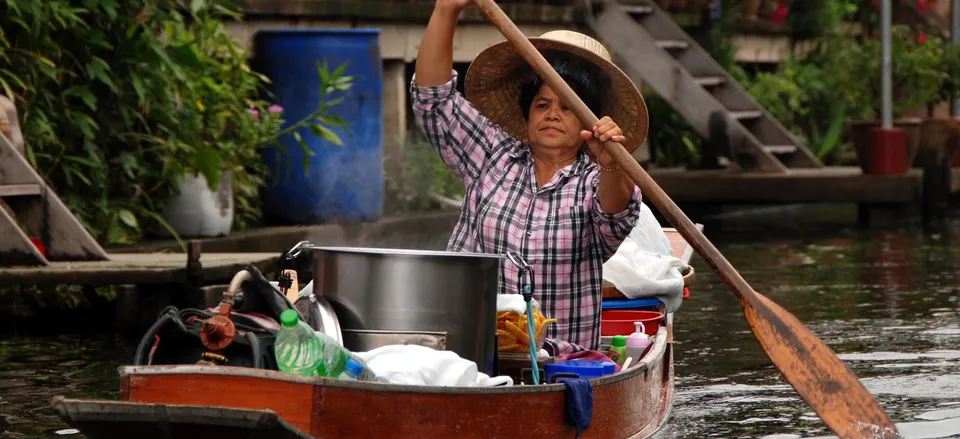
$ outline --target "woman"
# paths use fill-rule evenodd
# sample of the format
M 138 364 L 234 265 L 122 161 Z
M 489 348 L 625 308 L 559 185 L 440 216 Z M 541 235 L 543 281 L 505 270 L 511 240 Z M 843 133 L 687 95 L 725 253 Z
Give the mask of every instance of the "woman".
M 447 250 L 492 253 L 518 252 L 533 268 L 533 292 L 545 315 L 559 320 L 548 328 L 546 348 L 552 356 L 599 347 L 602 264 L 612 256 L 638 220 L 641 193 L 606 151 L 601 142 L 612 138 L 632 151 L 645 139 L 648 114 L 641 95 L 629 78 L 615 66 L 601 44 L 581 34 L 565 31 L 552 32 L 531 40 L 596 115 L 612 114 L 624 127 L 604 115 L 591 130 L 583 130 L 577 118 L 551 88 L 543 83 L 507 42 L 494 45 L 479 55 L 466 74 L 466 98 L 456 91 L 457 74 L 452 65 L 452 43 L 458 15 L 472 0 L 438 0 L 420 45 L 411 91 L 416 121 L 440 156 L 466 187 L 464 204 Z M 517 293 L 518 268 L 507 262 L 500 273 L 499 293 Z

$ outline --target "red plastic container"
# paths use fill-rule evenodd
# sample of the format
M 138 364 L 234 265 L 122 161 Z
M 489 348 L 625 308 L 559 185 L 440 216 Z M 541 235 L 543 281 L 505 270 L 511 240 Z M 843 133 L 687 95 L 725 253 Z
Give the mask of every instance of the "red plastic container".
M 654 311 L 632 310 L 607 310 L 601 312 L 601 336 L 629 335 L 636 331 L 634 323 L 638 321 L 643 323 L 644 332 L 648 335 L 655 336 L 664 317 L 663 313 Z
M 906 161 L 906 130 L 899 128 L 884 129 L 881 127 L 872 129 L 871 134 L 872 146 L 869 167 L 871 174 L 892 175 L 903 174 L 907 172 L 910 166 Z

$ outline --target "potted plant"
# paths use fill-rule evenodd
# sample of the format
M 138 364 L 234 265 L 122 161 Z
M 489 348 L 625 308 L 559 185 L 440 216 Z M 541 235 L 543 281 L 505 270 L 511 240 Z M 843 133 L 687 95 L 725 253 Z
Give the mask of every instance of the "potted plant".
M 281 137 L 291 135 L 301 144 L 304 154 L 310 154 L 298 130 L 306 128 L 317 135 L 341 145 L 340 139 L 329 127 L 347 125 L 342 119 L 328 113 L 339 101 L 322 99 L 314 113 L 284 128 L 283 109 L 262 98 L 269 79 L 251 70 L 248 64 L 248 55 L 230 36 L 220 16 L 226 12 L 195 11 L 192 24 L 171 30 L 169 41 L 180 46 L 181 61 L 189 68 L 183 78 L 180 137 L 167 139 L 176 159 L 169 161 L 167 176 L 172 189 L 160 216 L 167 224 L 156 231 L 162 236 L 216 236 L 229 234 L 237 217 L 244 223 L 259 218 L 259 191 L 265 181 L 266 169 L 261 160 L 261 150 L 268 145 L 278 145 Z M 352 78 L 343 74 L 343 67 L 331 73 L 324 64 L 317 70 L 323 89 L 344 90 L 350 87 Z
M 948 159 L 954 161 L 953 166 L 960 166 L 960 159 L 957 152 L 960 147 L 960 117 L 935 118 L 934 106 L 943 102 L 951 103 L 952 99 L 960 97 L 960 46 L 945 44 L 943 48 L 941 67 L 943 74 L 940 88 L 935 100 L 931 102 L 928 108 L 928 118 L 925 122 L 922 142 L 925 147 L 946 147 Z
M 908 166 L 914 162 L 920 146 L 923 118 L 907 116 L 908 112 L 925 106 L 936 94 L 942 79 L 940 68 L 939 45 L 929 44 L 906 26 L 893 26 L 891 38 L 891 63 L 892 95 L 891 110 L 894 118 L 893 125 L 906 131 L 906 162 Z M 868 38 L 861 44 L 861 50 L 854 54 L 861 72 L 860 79 L 850 85 L 855 87 L 861 100 L 861 105 L 869 109 L 868 119 L 852 120 L 849 127 L 850 133 L 861 166 L 866 173 L 871 144 L 871 131 L 881 125 L 881 94 L 882 50 L 881 41 L 875 38 Z

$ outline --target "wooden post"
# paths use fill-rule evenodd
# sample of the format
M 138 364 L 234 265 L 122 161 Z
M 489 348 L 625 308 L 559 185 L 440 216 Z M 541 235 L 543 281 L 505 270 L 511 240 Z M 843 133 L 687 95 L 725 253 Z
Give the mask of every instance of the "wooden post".
M 938 225 L 945 217 L 950 205 L 950 162 L 947 156 L 947 149 L 945 144 L 937 145 L 923 145 L 920 149 L 920 162 L 923 166 L 923 196 L 921 204 L 921 214 L 924 225 Z

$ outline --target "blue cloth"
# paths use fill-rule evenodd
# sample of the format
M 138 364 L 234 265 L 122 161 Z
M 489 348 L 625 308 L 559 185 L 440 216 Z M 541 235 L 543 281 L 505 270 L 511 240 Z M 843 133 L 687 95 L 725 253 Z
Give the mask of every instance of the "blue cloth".
M 575 426 L 577 433 L 577 437 L 587 428 L 590 426 L 592 419 L 593 397 L 593 390 L 589 381 L 581 378 L 565 378 L 559 378 L 556 380 L 566 385 L 566 411 L 568 419 Z

